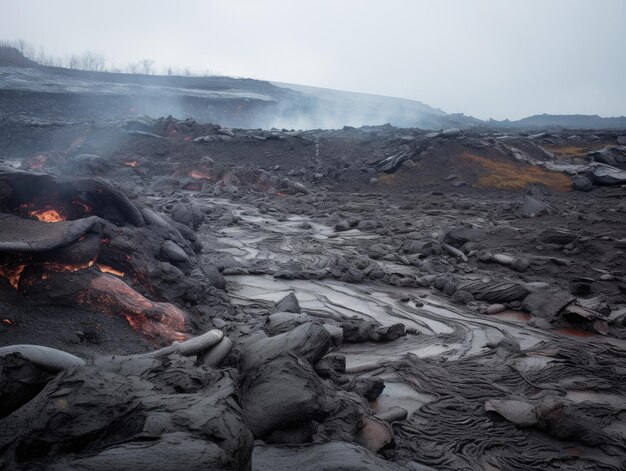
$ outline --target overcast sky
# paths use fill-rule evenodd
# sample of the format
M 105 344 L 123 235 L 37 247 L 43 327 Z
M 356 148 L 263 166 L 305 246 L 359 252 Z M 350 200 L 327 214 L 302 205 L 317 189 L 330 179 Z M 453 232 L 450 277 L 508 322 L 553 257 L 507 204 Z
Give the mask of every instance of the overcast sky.
M 461 112 L 481 118 L 516 119 L 538 113 L 573 114 L 626 115 L 626 0 L 340 0 L 238 0 L 100 0 L 0 0 L 0 36 L 4 39 L 24 39 L 58 56 L 90 50 L 102 53 L 117 66 L 144 59 L 154 60 L 157 64 L 234 75 L 415 99 L 448 112 Z

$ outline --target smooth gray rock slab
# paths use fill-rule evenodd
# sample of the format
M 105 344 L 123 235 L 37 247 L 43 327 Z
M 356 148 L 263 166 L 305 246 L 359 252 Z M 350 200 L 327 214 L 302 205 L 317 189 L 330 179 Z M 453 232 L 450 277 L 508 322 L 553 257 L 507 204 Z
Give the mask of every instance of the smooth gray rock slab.
M 594 183 L 598 185 L 610 186 L 615 185 L 626 184 L 626 170 L 621 170 L 617 168 L 606 165 L 597 165 L 594 169 L 590 175 Z
M 202 353 L 199 357 L 199 362 L 208 366 L 212 367 L 216 367 L 220 365 L 226 357 L 232 348 L 232 341 L 228 337 L 224 337 L 218 344 L 207 350 Z
M 45 346 L 35 345 L 11 345 L 4 347 L 0 347 L 0 357 L 14 353 L 18 353 L 34 364 L 48 370 L 55 371 L 61 371 L 72 367 L 86 365 L 85 360 L 63 351 Z
M 87 218 L 71 221 L 61 221 L 54 223 L 48 223 L 35 220 L 24 219 L 10 214 L 0 214 L 0 252 L 14 252 L 31 253 L 44 252 L 67 245 L 75 241 L 88 232 L 100 232 L 102 220 L 98 217 L 92 216 Z
M 178 245 L 174 242 L 169 240 L 163 244 L 162 248 L 162 252 L 165 257 L 169 260 L 173 262 L 184 263 L 190 263 L 190 259 L 184 250 Z

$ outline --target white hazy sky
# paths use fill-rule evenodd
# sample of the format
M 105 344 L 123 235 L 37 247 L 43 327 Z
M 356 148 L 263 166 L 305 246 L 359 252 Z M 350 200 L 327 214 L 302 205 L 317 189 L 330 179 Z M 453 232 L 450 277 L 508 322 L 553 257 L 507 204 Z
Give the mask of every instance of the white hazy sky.
M 117 66 L 143 59 L 155 60 L 158 65 L 214 71 L 218 73 L 415 99 L 448 112 L 461 112 L 481 118 L 514 119 L 539 113 L 626 115 L 626 0 L 281 0 L 0 0 L 0 39 L 24 39 L 57 56 L 89 50 L 102 53 Z

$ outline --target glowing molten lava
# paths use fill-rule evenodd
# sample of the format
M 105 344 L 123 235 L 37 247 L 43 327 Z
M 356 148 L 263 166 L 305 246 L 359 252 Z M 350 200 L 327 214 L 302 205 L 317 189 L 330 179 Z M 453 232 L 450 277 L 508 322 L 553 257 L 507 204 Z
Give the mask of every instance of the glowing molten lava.
M 40 221 L 50 223 L 62 221 L 67 219 L 66 216 L 55 209 L 49 206 L 45 207 L 46 208 L 35 210 L 29 211 L 29 215 L 36 218 Z
M 51 271 L 56 272 L 75 272 L 89 268 L 93 266 L 96 260 L 91 260 L 85 263 L 77 264 L 64 264 L 52 262 L 45 262 L 42 266 Z
M 181 331 L 185 328 L 185 314 L 173 305 L 166 303 L 153 302 L 134 290 L 120 279 L 108 274 L 101 274 L 90 281 L 89 288 L 78 293 L 78 304 L 91 306 L 99 311 L 115 315 L 122 315 L 134 329 L 147 338 L 162 343 L 170 343 L 175 340 L 183 341 L 189 337 Z
M 12 325 L 14 323 L 9 319 L 5 319 L 7 318 L 3 319 L 3 323 L 4 323 L 8 325 Z
M 124 277 L 125 273 L 121 271 L 107 265 L 101 264 L 97 264 L 97 268 L 102 272 L 105 273 L 109 273 L 119 277 Z
M 196 179 L 202 179 L 213 180 L 212 176 L 204 172 L 197 170 L 191 170 L 189 174 L 190 177 Z

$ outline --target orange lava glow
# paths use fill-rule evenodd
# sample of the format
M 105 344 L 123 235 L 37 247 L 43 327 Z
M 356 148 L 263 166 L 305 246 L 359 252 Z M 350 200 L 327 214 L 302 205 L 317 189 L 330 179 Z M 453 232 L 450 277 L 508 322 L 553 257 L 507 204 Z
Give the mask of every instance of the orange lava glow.
M 78 300 L 81 305 L 87 305 L 93 307 L 97 310 L 114 315 L 123 315 L 132 328 L 147 338 L 159 343 L 170 343 L 176 340 L 181 341 L 189 338 L 183 331 L 185 327 L 185 314 L 173 305 L 166 303 L 154 302 L 146 298 L 118 278 L 107 274 L 103 274 L 91 280 L 89 289 L 79 293 Z
M 83 201 L 77 197 L 72 198 L 72 204 L 76 205 L 81 207 L 84 215 L 91 214 L 93 209 L 91 205 Z
M 124 277 L 125 273 L 121 271 L 107 265 L 102 264 L 98 264 L 96 265 L 99 270 L 104 273 L 109 273 L 119 277 Z
M 39 265 L 44 269 L 51 272 L 75 272 L 89 268 L 94 265 L 95 261 L 93 260 L 80 264 L 64 264 L 52 262 L 46 262 Z M 22 273 L 27 265 L 18 265 L 18 266 L 11 268 L 4 266 L 0 266 L 0 277 L 6 278 L 14 289 L 19 290 L 19 284 Z M 41 273 L 41 280 L 47 280 L 49 277 L 49 273 Z
M 30 168 L 33 169 L 41 169 L 46 162 L 48 157 L 47 156 L 47 155 L 42 154 L 38 154 L 32 158 L 29 164 Z
M 86 269 L 91 267 L 95 264 L 95 260 L 91 260 L 85 263 L 79 264 L 64 264 L 52 262 L 46 262 L 41 265 L 48 270 L 58 272 L 74 272 Z
M 6 279 L 10 283 L 13 288 L 17 290 L 19 285 L 19 281 L 22 273 L 26 265 L 19 265 L 14 268 L 9 268 L 5 266 L 0 266 L 0 276 Z
M 55 209 L 48 206 L 44 207 L 46 208 L 35 210 L 29 211 L 29 215 L 43 222 L 52 223 L 62 221 L 67 219 L 66 216 Z
M 5 319 L 7 318 L 3 319 L 3 323 L 8 325 L 12 325 L 14 323 L 9 319 Z
M 198 170 L 193 170 L 189 172 L 189 176 L 192 178 L 197 179 L 202 179 L 213 180 L 213 177 L 209 175 L 208 174 Z
M 125 161 L 124 164 L 125 165 L 129 167 L 134 168 L 138 167 L 140 165 L 138 161 Z

